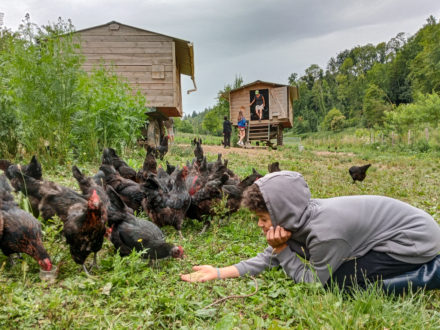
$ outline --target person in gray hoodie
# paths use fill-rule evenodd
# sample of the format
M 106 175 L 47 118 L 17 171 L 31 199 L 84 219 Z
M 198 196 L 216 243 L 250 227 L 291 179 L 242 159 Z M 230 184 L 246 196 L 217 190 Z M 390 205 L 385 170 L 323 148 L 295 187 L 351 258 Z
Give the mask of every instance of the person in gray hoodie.
M 404 202 L 384 196 L 347 196 L 323 199 L 312 199 L 308 186 L 300 173 L 288 171 L 281 171 L 266 175 L 246 190 L 243 197 L 243 205 L 256 213 L 259 218 L 258 225 L 266 236 L 269 247 L 255 257 L 229 267 L 217 268 L 207 265 L 192 267 L 195 272 L 181 276 L 182 280 L 192 282 L 202 282 L 216 279 L 258 274 L 268 268 L 279 266 L 296 282 L 320 282 L 326 286 L 333 282 L 342 287 L 350 287 L 356 284 L 363 287 L 370 281 L 395 277 L 419 269 L 434 259 L 440 265 L 440 226 L 429 214 Z

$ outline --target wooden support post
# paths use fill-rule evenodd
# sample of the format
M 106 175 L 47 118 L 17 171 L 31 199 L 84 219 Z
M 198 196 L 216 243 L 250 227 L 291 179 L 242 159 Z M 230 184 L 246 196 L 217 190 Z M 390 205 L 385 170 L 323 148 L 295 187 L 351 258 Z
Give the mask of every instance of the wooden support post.
M 392 146 L 396 145 L 395 144 L 395 135 L 394 131 L 391 132 L 391 136 Z
M 411 143 L 411 131 L 409 128 L 408 133 L 407 140 L 407 144 L 410 145 Z

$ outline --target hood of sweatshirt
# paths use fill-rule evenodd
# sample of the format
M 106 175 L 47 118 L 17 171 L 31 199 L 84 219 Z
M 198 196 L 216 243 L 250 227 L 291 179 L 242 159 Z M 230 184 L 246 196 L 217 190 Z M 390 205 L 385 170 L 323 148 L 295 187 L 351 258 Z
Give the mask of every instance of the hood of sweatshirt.
M 311 200 L 311 194 L 309 188 L 302 175 L 298 172 L 286 171 L 279 171 L 267 175 L 256 181 L 265 201 L 274 227 L 279 225 L 288 230 L 294 233 L 298 231 L 306 222 L 308 217 L 305 214 Z

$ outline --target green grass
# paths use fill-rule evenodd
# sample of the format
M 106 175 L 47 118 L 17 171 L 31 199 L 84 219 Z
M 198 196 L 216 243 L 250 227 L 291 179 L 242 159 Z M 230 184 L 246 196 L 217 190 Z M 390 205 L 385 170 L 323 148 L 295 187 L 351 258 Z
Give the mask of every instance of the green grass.
M 107 240 L 99 255 L 100 270 L 94 272 L 95 278 L 87 278 L 72 260 L 61 233 L 62 227 L 58 218 L 43 224 L 45 244 L 55 263 L 60 264 L 59 280 L 51 286 L 39 280 L 37 263 L 26 256 L 14 266 L 9 265 L 5 256 L 0 255 L 0 328 L 28 328 L 32 327 L 53 328 L 192 328 L 243 329 L 266 328 L 273 329 L 294 328 L 372 328 L 407 329 L 440 328 L 440 290 L 401 297 L 388 297 L 373 288 L 348 298 L 336 291 L 325 291 L 317 284 L 295 284 L 280 270 L 271 270 L 257 277 L 259 292 L 246 300 L 229 300 L 222 304 L 203 309 L 215 300 L 230 295 L 254 292 L 254 283 L 249 277 L 195 284 L 180 281 L 179 274 L 189 272 L 195 264 L 229 265 L 252 256 L 263 250 L 266 244 L 256 225 L 255 216 L 244 210 L 232 215 L 229 221 L 215 219 L 210 229 L 203 236 L 198 235 L 204 224 L 195 221 L 187 220 L 182 231 L 186 240 L 180 240 L 174 229 L 169 227 L 163 228 L 169 241 L 183 245 L 187 257 L 182 260 L 163 260 L 151 266 L 136 253 L 121 260 Z M 440 165 L 435 154 L 386 153 L 380 150 L 358 148 L 351 154 L 348 147 L 340 147 L 344 151 L 317 153 L 314 146 L 306 144 L 302 153 L 294 145 L 280 148 L 275 151 L 247 154 L 243 152 L 228 154 L 230 167 L 242 177 L 247 176 L 253 167 L 262 173 L 267 173 L 267 163 L 278 160 L 281 168 L 302 172 L 309 185 L 313 196 L 321 198 L 344 195 L 363 194 L 379 194 L 397 198 L 422 208 L 440 220 Z M 192 147 L 173 145 L 165 159 L 172 163 L 181 163 L 193 157 Z M 69 169 L 72 164 L 68 164 L 44 175 L 48 178 L 77 189 Z M 352 185 L 347 169 L 353 164 L 361 164 L 372 162 L 365 182 Z M 143 162 L 144 150 L 138 150 L 124 156 L 133 167 L 140 168 Z M 90 174 L 97 170 L 98 164 L 78 164 Z M 205 140 L 217 144 L 216 136 Z M 180 137 L 186 142 L 192 136 Z M 216 155 L 209 155 L 209 159 L 215 159 Z

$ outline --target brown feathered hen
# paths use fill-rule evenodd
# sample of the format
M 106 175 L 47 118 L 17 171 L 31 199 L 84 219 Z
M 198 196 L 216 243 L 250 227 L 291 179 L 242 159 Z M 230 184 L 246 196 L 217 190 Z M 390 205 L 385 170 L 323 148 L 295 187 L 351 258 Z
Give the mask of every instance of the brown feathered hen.
M 5 176 L 1 174 L 0 179 L 0 248 L 7 257 L 14 253 L 25 253 L 35 259 L 43 270 L 48 271 L 52 270 L 52 264 L 49 255 L 43 245 L 41 237 L 42 237 L 41 224 L 30 214 L 19 208 L 15 202 L 11 193 L 12 190 L 7 181 Z

